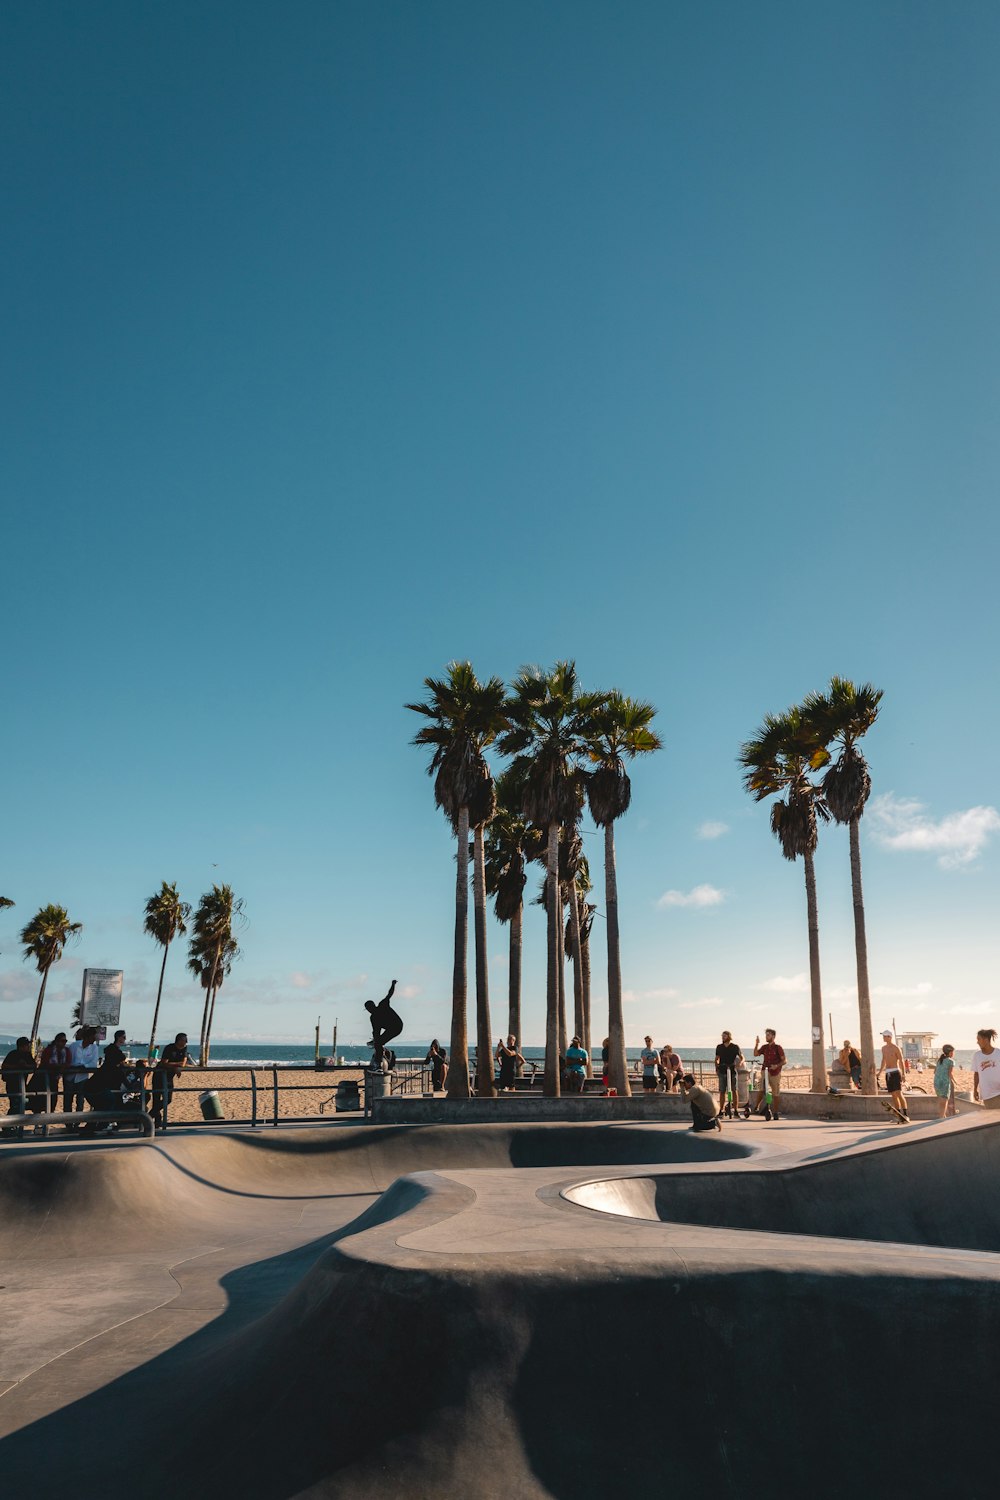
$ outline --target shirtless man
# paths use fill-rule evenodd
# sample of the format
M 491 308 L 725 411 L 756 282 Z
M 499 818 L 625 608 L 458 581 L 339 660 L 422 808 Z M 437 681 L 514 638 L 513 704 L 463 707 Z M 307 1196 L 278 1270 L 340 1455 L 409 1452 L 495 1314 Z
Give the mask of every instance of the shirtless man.
M 885 1071 L 885 1086 L 895 1106 L 905 1118 L 909 1120 L 903 1089 L 904 1063 L 902 1052 L 892 1039 L 893 1033 L 887 1029 L 882 1032 L 883 1040 L 880 1065 L 877 1078 Z

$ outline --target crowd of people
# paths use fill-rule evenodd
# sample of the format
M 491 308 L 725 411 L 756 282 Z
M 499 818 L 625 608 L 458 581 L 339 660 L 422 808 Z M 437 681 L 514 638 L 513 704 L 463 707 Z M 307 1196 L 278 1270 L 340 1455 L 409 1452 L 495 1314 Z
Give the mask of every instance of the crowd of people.
M 118 1030 L 102 1052 L 97 1027 L 81 1026 L 71 1043 L 65 1032 L 59 1032 L 37 1057 L 28 1037 L 19 1037 L 0 1065 L 10 1115 L 80 1114 L 81 1120 L 66 1122 L 67 1131 L 86 1134 L 111 1133 L 118 1129 L 118 1121 L 87 1121 L 83 1116 L 89 1111 L 103 1114 L 137 1112 L 147 1107 L 156 1125 L 162 1125 L 178 1076 L 190 1062 L 187 1034 L 179 1033 L 156 1059 L 135 1059 L 128 1055 L 125 1030 Z

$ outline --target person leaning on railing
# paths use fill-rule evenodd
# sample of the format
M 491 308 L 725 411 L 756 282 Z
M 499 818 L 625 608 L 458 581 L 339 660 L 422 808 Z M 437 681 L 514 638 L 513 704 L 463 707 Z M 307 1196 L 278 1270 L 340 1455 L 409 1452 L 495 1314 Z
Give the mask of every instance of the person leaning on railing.
M 29 1037 L 23 1036 L 16 1039 L 15 1047 L 6 1054 L 0 1067 L 0 1071 L 9 1101 L 8 1113 L 12 1115 L 25 1113 L 27 1079 L 36 1067 Z
M 187 1046 L 188 1040 L 187 1034 L 178 1032 L 173 1043 L 164 1046 L 161 1056 L 153 1071 L 151 1113 L 154 1125 L 162 1127 L 163 1115 L 173 1096 L 175 1081 L 190 1062 Z

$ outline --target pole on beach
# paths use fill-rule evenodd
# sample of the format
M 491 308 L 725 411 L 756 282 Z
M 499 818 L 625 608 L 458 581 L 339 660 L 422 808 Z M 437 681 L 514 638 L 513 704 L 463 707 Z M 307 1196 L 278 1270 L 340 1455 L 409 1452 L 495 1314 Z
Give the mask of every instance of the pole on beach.
M 338 1024 L 339 1018 L 335 1018 L 333 1030 L 333 1062 L 336 1063 L 337 1057 L 337 1042 Z
M 320 1058 L 320 1025 L 321 1017 L 318 1015 L 315 1030 L 315 1061 L 318 1065 Z

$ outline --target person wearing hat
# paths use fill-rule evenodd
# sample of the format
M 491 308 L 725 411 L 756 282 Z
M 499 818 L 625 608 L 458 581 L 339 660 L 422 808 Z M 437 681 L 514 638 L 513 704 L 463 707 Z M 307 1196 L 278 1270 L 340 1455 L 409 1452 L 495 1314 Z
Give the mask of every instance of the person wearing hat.
M 893 1040 L 892 1030 L 886 1029 L 882 1031 L 883 1042 L 880 1065 L 877 1078 L 885 1071 L 885 1086 L 897 1110 L 908 1120 L 908 1115 L 903 1088 L 904 1061 L 902 1053 L 898 1046 Z

